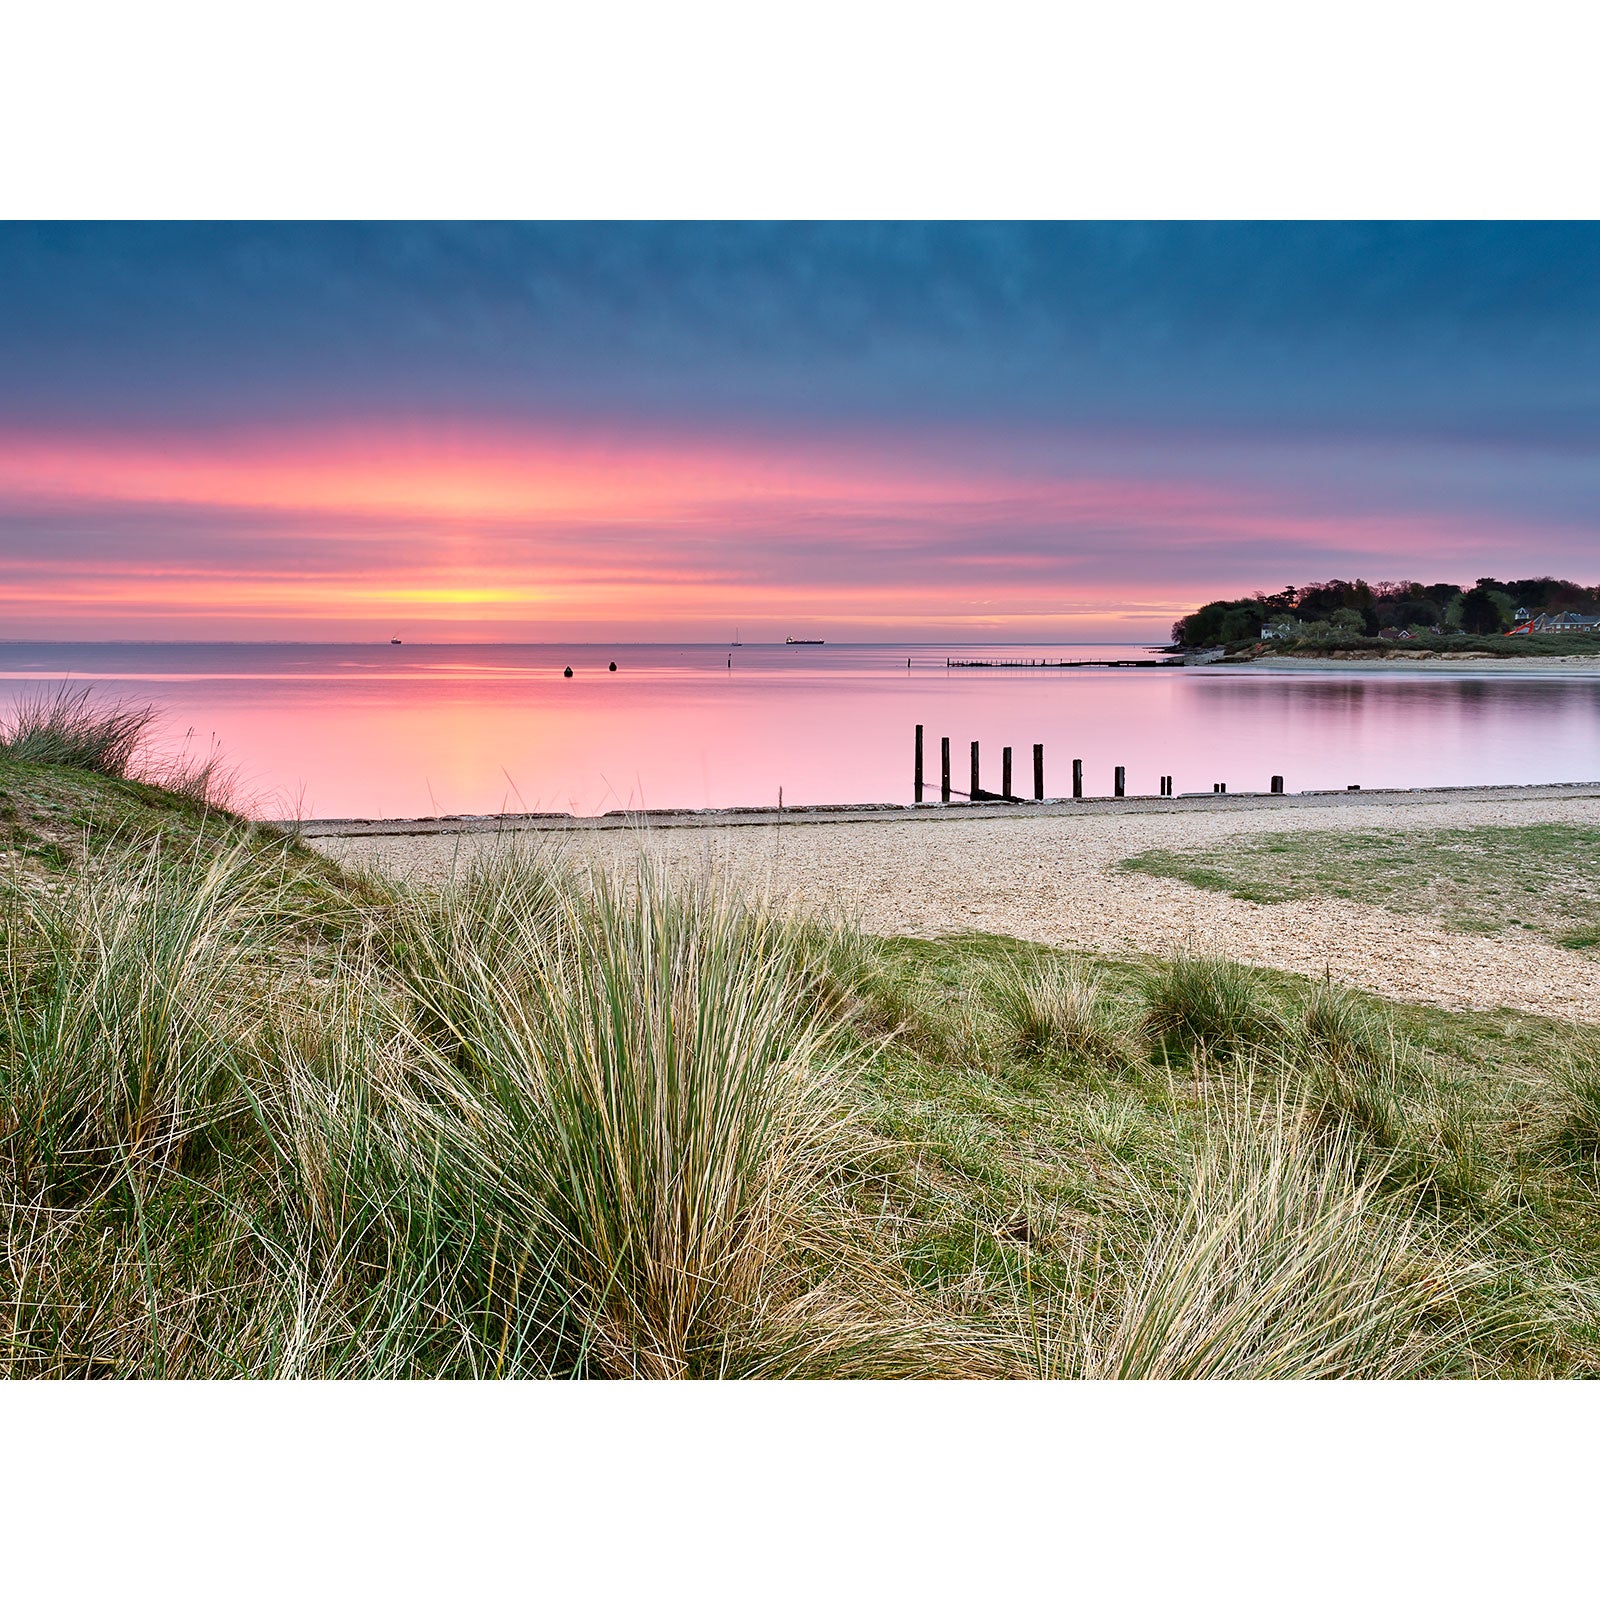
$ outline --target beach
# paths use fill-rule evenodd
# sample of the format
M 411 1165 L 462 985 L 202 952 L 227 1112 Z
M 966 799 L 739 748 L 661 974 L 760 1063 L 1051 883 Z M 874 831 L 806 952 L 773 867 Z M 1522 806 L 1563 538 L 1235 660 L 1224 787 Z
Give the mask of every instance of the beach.
M 1174 881 L 1119 871 L 1118 863 L 1146 849 L 1196 849 L 1232 839 L 1311 829 L 1423 829 L 1563 823 L 1600 826 L 1600 784 L 1517 789 L 1435 790 L 1091 801 L 1010 808 L 987 806 L 848 808 L 802 812 L 673 813 L 646 819 L 423 819 L 410 823 L 347 822 L 306 825 L 307 841 L 344 864 L 378 866 L 408 881 L 441 882 L 456 864 L 510 835 L 558 841 L 597 865 L 620 865 L 646 847 L 672 868 L 732 873 L 777 900 L 826 915 L 851 914 L 870 933 L 927 937 L 977 931 L 1114 956 L 1165 955 L 1186 945 L 1312 977 L 1324 976 L 1393 1000 L 1471 1011 L 1507 1007 L 1575 1022 L 1600 1017 L 1600 962 L 1517 929 L 1489 936 L 1451 931 L 1421 917 L 1324 897 L 1263 906 Z

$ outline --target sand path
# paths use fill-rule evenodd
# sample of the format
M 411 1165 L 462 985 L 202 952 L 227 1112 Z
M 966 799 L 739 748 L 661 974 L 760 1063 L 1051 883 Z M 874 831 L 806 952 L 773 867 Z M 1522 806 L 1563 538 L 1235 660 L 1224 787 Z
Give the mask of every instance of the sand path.
M 567 832 L 570 847 L 602 863 L 625 858 L 646 842 L 670 864 L 729 870 L 806 907 L 854 912 L 869 932 L 928 936 L 974 928 L 1101 954 L 1164 953 L 1186 943 L 1222 950 L 1237 959 L 1340 981 L 1392 999 L 1470 1010 L 1502 1006 L 1577 1021 L 1600 1022 L 1600 959 L 1551 947 L 1522 929 L 1490 937 L 1448 931 L 1423 918 L 1331 898 L 1262 906 L 1168 880 L 1115 871 L 1116 863 L 1144 849 L 1204 847 L 1242 836 L 1316 828 L 1419 829 L 1558 821 L 1600 826 L 1600 793 L 1514 798 L 1500 796 L 1344 804 L 1340 795 L 1283 806 L 1156 809 L 1089 806 L 971 817 L 898 815 L 851 821 Z M 493 847 L 495 835 L 479 831 L 313 838 L 315 845 L 341 861 L 377 864 L 398 875 L 438 880 L 460 855 Z

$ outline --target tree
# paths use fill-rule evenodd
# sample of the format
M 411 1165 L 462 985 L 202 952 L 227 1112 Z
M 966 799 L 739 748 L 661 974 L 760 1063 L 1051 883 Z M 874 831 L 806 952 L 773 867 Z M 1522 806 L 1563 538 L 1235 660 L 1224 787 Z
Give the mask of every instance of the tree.
M 1462 604 L 1460 626 L 1465 633 L 1483 635 L 1502 632 L 1502 620 L 1500 610 L 1486 587 L 1480 585 L 1464 596 Z

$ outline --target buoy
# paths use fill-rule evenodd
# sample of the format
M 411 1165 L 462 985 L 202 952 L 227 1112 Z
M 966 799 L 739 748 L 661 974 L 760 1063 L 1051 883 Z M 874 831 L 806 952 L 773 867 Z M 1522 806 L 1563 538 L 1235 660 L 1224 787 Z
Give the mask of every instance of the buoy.
M 569 679 L 573 677 L 573 670 L 570 666 L 564 669 L 563 676 Z
M 615 661 L 609 663 L 609 672 L 615 672 L 617 669 L 617 665 Z

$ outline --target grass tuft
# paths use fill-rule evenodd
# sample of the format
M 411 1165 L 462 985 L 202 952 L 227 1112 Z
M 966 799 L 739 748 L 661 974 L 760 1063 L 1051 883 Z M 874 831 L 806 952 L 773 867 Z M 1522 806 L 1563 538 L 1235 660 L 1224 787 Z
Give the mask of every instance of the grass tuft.
M 15 761 L 62 767 L 118 778 L 128 777 L 157 715 L 154 707 L 120 702 L 108 705 L 93 703 L 93 686 L 74 687 L 64 684 L 55 689 L 19 696 L 8 719 L 0 724 L 0 755 Z
M 1195 1159 L 1186 1192 L 1176 1205 L 1142 1184 L 1134 1189 L 1149 1221 L 1133 1248 L 1115 1251 L 1090 1275 L 1091 1291 L 1026 1318 L 1024 1345 L 1040 1375 L 1098 1378 L 1273 1379 L 1413 1377 L 1433 1370 L 1442 1352 L 1465 1345 L 1461 1294 L 1482 1276 L 1477 1266 L 1426 1251 L 1422 1218 L 1412 1198 L 1387 1196 L 1347 1139 L 1321 1139 L 1285 1098 L 1257 1107 L 1243 1092 L 1213 1104 L 1208 1138 Z
M 1282 1021 L 1268 1003 L 1260 975 L 1250 968 L 1208 953 L 1181 952 L 1147 976 L 1144 986 L 1144 1026 L 1152 1038 L 1187 1051 L 1203 1051 L 1225 1057 L 1238 1056 L 1254 1047 L 1273 1044 L 1282 1037 Z
M 241 983 L 240 956 L 253 941 L 262 941 L 284 914 L 277 884 L 255 854 L 237 846 L 165 862 L 156 851 L 114 851 L 66 878 L 58 895 L 29 897 L 23 916 L 6 921 L 0 944 L 5 980 L 0 996 L 0 1179 L 13 1197 L 38 1199 L 91 1192 L 146 1164 L 171 1165 L 235 1103 L 233 1062 L 251 1004 L 248 982 Z
M 469 876 L 436 905 L 416 904 L 405 924 L 401 979 L 420 1032 L 430 1045 L 419 1076 L 439 1184 L 479 1234 L 515 1241 L 546 1266 L 550 1303 L 539 1309 L 594 1369 L 615 1374 L 692 1375 L 736 1369 L 764 1307 L 794 1307 L 795 1242 L 807 1233 L 815 1193 L 844 1155 L 847 1126 L 834 1066 L 845 1045 L 840 1028 L 810 1000 L 808 951 L 788 926 L 705 882 L 672 886 L 645 860 L 630 878 L 580 884 L 557 860 L 507 855 Z M 491 1257 L 479 1266 L 487 1295 Z
M 1552 1052 L 1550 1071 L 1559 1095 L 1562 1118 L 1562 1134 L 1566 1141 L 1588 1153 L 1600 1152 L 1600 1045 L 1591 1037 L 1582 1042 L 1570 1042 Z
M 993 988 L 993 1003 L 1012 1049 L 1021 1059 L 1057 1063 L 1080 1069 L 1113 1070 L 1125 1064 L 1133 1051 L 1098 982 L 1079 968 L 1053 960 L 1015 960 L 1003 968 Z

